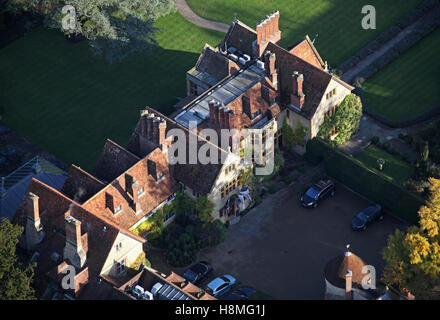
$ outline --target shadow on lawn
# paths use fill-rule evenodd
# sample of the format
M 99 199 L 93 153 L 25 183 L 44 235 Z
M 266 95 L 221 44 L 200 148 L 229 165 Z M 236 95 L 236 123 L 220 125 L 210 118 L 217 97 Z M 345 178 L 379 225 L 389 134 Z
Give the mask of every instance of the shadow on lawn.
M 125 147 L 139 118 L 139 111 L 147 105 L 166 114 L 173 112 L 173 105 L 178 102 L 178 98 L 186 97 L 186 71 L 195 65 L 199 54 L 156 47 L 151 54 L 138 54 L 120 63 L 109 64 L 101 59 L 85 53 L 82 43 L 74 44 L 67 43 L 71 50 L 55 48 L 55 52 L 59 52 L 58 57 L 47 52 L 30 50 L 17 59 L 11 60 L 10 66 L 1 69 L 11 69 L 8 76 L 0 77 L 0 84 L 10 84 L 10 88 L 0 103 L 5 106 L 4 122 L 33 143 L 55 155 L 67 164 L 73 163 L 92 172 L 107 137 Z

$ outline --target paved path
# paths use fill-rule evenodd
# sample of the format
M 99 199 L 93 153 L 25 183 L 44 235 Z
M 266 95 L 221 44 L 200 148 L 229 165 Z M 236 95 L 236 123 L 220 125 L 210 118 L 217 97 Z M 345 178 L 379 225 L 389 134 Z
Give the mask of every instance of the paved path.
M 358 74 L 359 74 L 365 69 L 371 65 L 377 60 L 383 56 L 386 52 L 394 47 L 398 43 L 408 35 L 414 31 L 416 26 L 421 20 L 417 20 L 417 21 L 405 28 L 392 39 L 383 45 L 377 50 L 372 53 L 362 60 L 351 69 L 344 73 L 341 79 L 348 83 L 352 83 L 356 78 Z
M 223 23 L 211 21 L 202 18 L 193 12 L 192 10 L 186 2 L 185 0 L 176 0 L 176 5 L 178 9 L 178 10 L 185 19 L 196 25 L 204 28 L 218 31 L 226 33 L 228 31 L 229 27 L 229 26 Z

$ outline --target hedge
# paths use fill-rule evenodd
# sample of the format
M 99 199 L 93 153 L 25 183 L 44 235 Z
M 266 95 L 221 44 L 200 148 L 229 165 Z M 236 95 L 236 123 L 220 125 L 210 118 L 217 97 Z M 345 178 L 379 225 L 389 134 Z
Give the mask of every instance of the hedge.
M 424 203 L 423 199 L 409 192 L 401 186 L 374 172 L 368 168 L 361 162 L 333 148 L 321 139 L 315 138 L 308 142 L 306 148 L 306 159 L 315 164 L 320 161 L 324 161 L 326 173 L 330 176 L 341 182 L 356 192 L 375 202 L 379 203 L 387 210 L 411 224 L 417 223 L 418 218 L 417 211 Z

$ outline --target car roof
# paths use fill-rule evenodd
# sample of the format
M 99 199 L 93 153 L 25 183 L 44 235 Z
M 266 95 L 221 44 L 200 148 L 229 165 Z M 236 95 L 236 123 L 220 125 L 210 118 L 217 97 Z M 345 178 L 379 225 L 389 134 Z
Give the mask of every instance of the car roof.
M 216 278 L 209 283 L 207 287 L 211 289 L 211 290 L 215 290 L 216 289 L 223 284 L 227 282 L 221 278 L 223 277 L 218 277 Z
M 191 267 L 190 270 L 196 273 L 199 273 L 205 271 L 207 267 L 203 262 L 200 262 L 196 264 Z

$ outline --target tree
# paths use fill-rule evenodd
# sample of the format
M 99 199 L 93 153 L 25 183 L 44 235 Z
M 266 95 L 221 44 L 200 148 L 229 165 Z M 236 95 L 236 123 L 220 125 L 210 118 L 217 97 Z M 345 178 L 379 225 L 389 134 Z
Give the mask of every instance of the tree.
M 23 227 L 11 224 L 8 219 L 2 218 L 0 221 L 0 300 L 28 300 L 35 299 L 34 294 L 34 290 L 31 285 L 33 281 L 34 272 L 33 270 L 34 266 L 30 265 L 25 266 L 19 263 L 16 253 L 16 247 L 18 243 L 19 236 L 23 233 Z
M 212 221 L 213 220 L 212 213 L 214 209 L 214 204 L 205 197 L 204 196 L 200 196 L 197 200 L 195 206 L 198 218 L 204 223 L 208 223 Z
M 332 143 L 339 145 L 349 140 L 359 127 L 360 121 L 362 114 L 362 104 L 360 98 L 353 94 L 348 94 L 337 108 L 333 115 L 325 118 L 323 123 L 321 124 L 318 136 L 328 140 L 330 133 L 334 130 L 339 133 L 334 139 Z
M 383 251 L 383 257 L 386 262 L 383 278 L 385 282 L 399 286 L 401 288 L 405 287 L 415 292 L 416 296 L 428 298 L 432 292 L 432 288 L 440 283 L 440 179 L 429 178 L 430 194 L 426 204 L 420 208 L 418 212 L 419 220 L 419 225 L 409 227 L 406 233 L 398 230 L 394 234 L 389 237 L 387 246 Z
M 173 202 L 173 207 L 176 214 L 190 215 L 194 212 L 195 208 L 195 202 L 184 193 L 183 191 L 179 190 L 177 193 L 175 198 Z
M 295 145 L 294 136 L 292 128 L 288 125 L 286 119 L 284 118 L 282 126 L 283 144 L 286 148 L 288 150 L 290 150 Z
M 298 121 L 297 124 L 297 126 L 293 135 L 293 143 L 295 146 L 298 145 L 304 147 L 306 142 L 305 140 L 308 130 L 309 129 Z
M 153 25 L 154 21 L 159 17 L 167 14 L 175 10 L 174 0 L 97 0 L 93 1 L 87 0 L 46 0 L 42 1 L 26 0 L 8 0 L 8 10 L 15 13 L 23 11 L 45 16 L 45 24 L 49 27 L 59 29 L 66 35 L 80 35 L 88 39 L 95 54 L 103 54 L 110 63 L 121 60 L 129 55 L 149 48 L 155 44 L 154 35 L 157 30 Z M 62 9 L 68 4 L 75 9 L 74 15 L 72 11 L 66 12 Z

